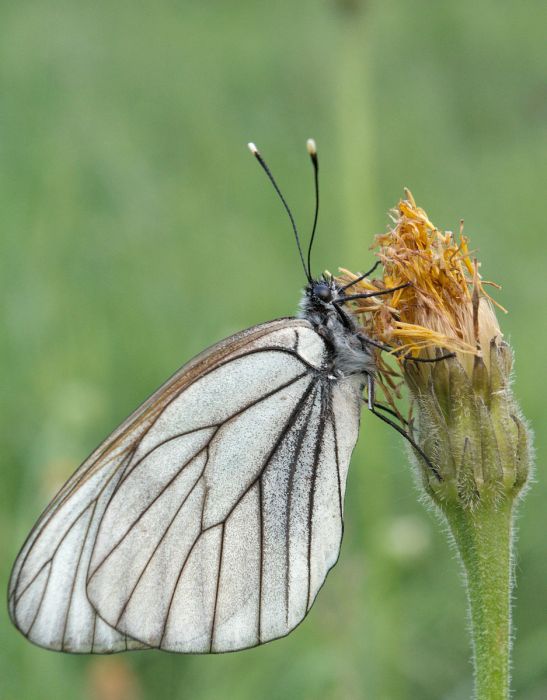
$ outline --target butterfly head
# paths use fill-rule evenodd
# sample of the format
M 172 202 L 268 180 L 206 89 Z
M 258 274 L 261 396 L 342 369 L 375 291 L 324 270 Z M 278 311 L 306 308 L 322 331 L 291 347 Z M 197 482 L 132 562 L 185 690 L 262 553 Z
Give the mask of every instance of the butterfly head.
M 333 277 L 325 275 L 316 280 L 313 280 L 306 285 L 301 304 L 302 308 L 310 313 L 314 313 L 324 314 L 329 311 L 334 311 L 334 304 L 339 296 L 340 290 Z
M 326 275 L 317 280 L 313 280 L 306 286 L 306 294 L 312 303 L 313 304 L 319 306 L 329 305 L 336 299 L 338 292 L 338 288 L 333 278 L 328 278 Z
M 333 292 L 335 291 L 329 282 L 325 280 L 321 280 L 316 282 L 312 282 L 310 292 L 310 296 L 320 303 L 331 303 L 334 297 Z

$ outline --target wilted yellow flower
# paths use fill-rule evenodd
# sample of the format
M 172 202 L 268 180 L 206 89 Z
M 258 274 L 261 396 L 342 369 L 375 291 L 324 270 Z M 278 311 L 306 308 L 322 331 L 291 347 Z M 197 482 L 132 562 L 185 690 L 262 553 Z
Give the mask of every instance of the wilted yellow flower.
M 492 305 L 492 300 L 485 290 L 485 285 L 494 283 L 482 281 L 478 271 L 478 262 L 472 259 L 467 239 L 461 231 L 458 241 L 451 232 L 438 230 L 431 222 L 423 209 L 417 206 L 411 193 L 406 189 L 406 198 L 401 200 L 392 214 L 394 225 L 389 231 L 376 237 L 377 254 L 383 265 L 383 276 L 379 279 L 358 281 L 352 287 L 352 293 L 365 293 L 408 285 L 390 295 L 354 300 L 354 312 L 359 315 L 365 332 L 371 337 L 393 347 L 399 357 L 434 356 L 433 349 L 438 348 L 457 353 L 459 360 L 469 373 L 473 368 L 473 357 L 486 352 L 485 361 L 488 366 L 490 341 L 502 337 Z M 341 269 L 340 283 L 346 284 L 359 276 Z
M 512 354 L 502 335 L 493 307 L 496 303 L 484 288 L 494 283 L 481 280 L 478 261 L 472 257 L 467 238 L 461 230 L 457 239 L 451 232 L 438 230 L 406 189 L 404 198 L 392 213 L 393 226 L 386 233 L 377 236 L 374 247 L 383 269 L 382 277 L 360 280 L 358 275 L 343 269 L 338 280 L 341 286 L 358 279 L 349 289 L 355 295 L 403 287 L 390 294 L 355 299 L 350 302 L 365 335 L 374 342 L 385 346 L 399 362 L 399 375 L 386 361 L 386 353 L 377 350 L 377 379 L 391 407 L 402 420 L 399 389 L 406 385 L 411 399 L 410 415 L 405 416 L 409 431 L 429 460 L 429 464 L 419 461 L 426 484 L 434 500 L 445 499 L 453 494 L 471 507 L 489 491 L 496 496 L 503 489 L 517 493 L 525 482 L 528 469 L 528 433 L 510 389 Z M 447 354 L 453 357 L 423 364 L 411 360 L 433 360 Z

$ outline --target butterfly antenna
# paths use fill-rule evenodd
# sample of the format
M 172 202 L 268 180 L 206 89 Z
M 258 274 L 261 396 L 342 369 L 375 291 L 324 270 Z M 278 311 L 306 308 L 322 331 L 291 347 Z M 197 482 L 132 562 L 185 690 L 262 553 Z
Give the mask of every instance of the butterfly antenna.
M 315 210 L 312 231 L 308 248 L 307 258 L 308 274 L 308 278 L 311 278 L 311 253 L 317 226 L 319 210 L 319 169 L 316 145 L 315 141 L 312 139 L 308 139 L 306 143 L 307 150 L 311 159 L 314 171 L 315 203 Z
M 306 267 L 304 257 L 296 224 L 292 213 L 281 191 L 268 166 L 262 157 L 255 144 L 251 142 L 248 144 L 248 148 L 255 157 L 266 174 L 279 197 L 290 219 L 303 268 L 308 282 L 312 283 L 311 275 Z

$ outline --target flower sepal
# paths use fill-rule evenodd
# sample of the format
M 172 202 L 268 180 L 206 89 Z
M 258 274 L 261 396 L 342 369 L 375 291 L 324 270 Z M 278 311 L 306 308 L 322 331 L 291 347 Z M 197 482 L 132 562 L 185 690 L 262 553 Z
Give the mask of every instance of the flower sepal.
M 505 496 L 513 498 L 519 494 L 527 479 L 530 462 L 528 430 L 513 396 L 510 385 L 512 354 L 508 344 L 495 337 L 490 343 L 486 360 L 480 355 L 476 355 L 470 375 L 456 356 L 428 364 L 405 361 L 403 370 L 414 408 L 415 419 L 410 423 L 413 436 L 431 462 L 437 467 L 440 479 L 431 472 L 431 468 L 419 455 L 415 454 L 425 488 L 435 503 L 441 507 L 450 503 L 473 511 L 483 500 L 494 504 Z

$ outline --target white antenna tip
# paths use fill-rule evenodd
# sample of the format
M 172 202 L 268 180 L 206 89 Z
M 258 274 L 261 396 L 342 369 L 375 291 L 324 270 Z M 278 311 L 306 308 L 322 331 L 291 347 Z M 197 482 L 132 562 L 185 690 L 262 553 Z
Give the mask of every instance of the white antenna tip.
M 253 142 L 249 142 L 247 145 L 252 154 L 255 155 L 258 153 L 258 150 L 256 146 Z
M 307 150 L 310 156 L 313 156 L 317 154 L 317 152 L 316 143 L 314 139 L 311 138 L 307 140 L 306 145 Z

